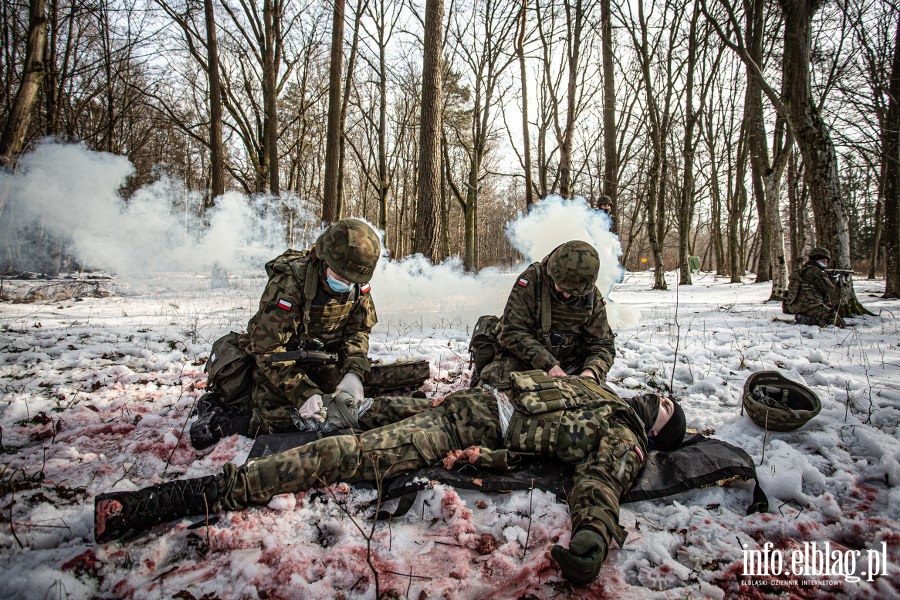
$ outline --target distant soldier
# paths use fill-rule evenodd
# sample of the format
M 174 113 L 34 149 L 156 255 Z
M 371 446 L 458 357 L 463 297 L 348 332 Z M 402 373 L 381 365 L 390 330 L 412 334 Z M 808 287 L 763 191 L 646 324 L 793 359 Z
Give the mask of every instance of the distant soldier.
M 601 195 L 598 201 L 598 209 L 606 213 L 611 217 L 612 209 L 612 201 L 610 197 L 606 195 Z
M 785 314 L 795 314 L 795 323 L 807 325 L 817 325 L 821 327 L 832 325 L 843 327 L 845 323 L 838 313 L 840 290 L 826 271 L 832 258 L 827 248 L 816 247 L 810 251 L 807 262 L 799 269 L 791 273 L 788 289 L 783 299 L 782 307 Z
M 265 458 L 252 459 L 242 466 L 228 463 L 218 475 L 169 482 L 135 491 L 116 491 L 95 496 L 95 540 L 104 543 L 181 517 L 267 504 L 277 494 L 294 493 L 337 482 L 381 481 L 410 471 L 443 463 L 448 468 L 459 459 L 483 468 L 503 470 L 516 466 L 526 454 L 551 458 L 575 465 L 573 488 L 567 493 L 573 532 L 568 548 L 558 545 L 550 551 L 565 577 L 578 585 L 595 580 L 613 539 L 622 547 L 627 534 L 618 521 L 620 497 L 632 487 L 645 463 L 648 448 L 666 452 L 679 448 L 685 436 L 685 416 L 678 403 L 651 393 L 623 401 L 607 385 L 586 377 L 553 378 L 538 370 L 513 375 L 511 397 L 493 389 L 483 388 L 453 392 L 438 405 L 399 422 L 362 433 L 324 438 Z
M 369 284 L 380 256 L 381 246 L 375 231 L 361 220 L 345 219 L 332 224 L 318 237 L 313 248 L 302 251 L 289 250 L 266 264 L 269 279 L 261 298 L 258 312 L 249 320 L 247 332 L 237 339 L 236 345 L 253 360 L 252 387 L 249 394 L 226 408 L 214 407 L 192 426 L 191 437 L 195 446 L 201 448 L 212 444 L 222 437 L 236 433 L 253 435 L 295 430 L 305 422 L 323 422 L 326 414 L 324 394 L 340 394 L 349 409 L 364 400 L 363 377 L 370 368 L 368 357 L 369 334 L 377 319 Z M 336 353 L 337 362 L 272 361 L 272 353 L 304 349 Z
M 540 369 L 553 376 L 584 375 L 603 381 L 615 358 L 614 334 L 608 323 L 604 299 L 595 284 L 599 270 L 599 255 L 591 245 L 583 241 L 570 241 L 559 246 L 540 262 L 532 263 L 516 280 L 499 323 L 497 337 L 500 353 L 480 371 L 480 382 L 499 388 L 505 387 L 510 372 Z

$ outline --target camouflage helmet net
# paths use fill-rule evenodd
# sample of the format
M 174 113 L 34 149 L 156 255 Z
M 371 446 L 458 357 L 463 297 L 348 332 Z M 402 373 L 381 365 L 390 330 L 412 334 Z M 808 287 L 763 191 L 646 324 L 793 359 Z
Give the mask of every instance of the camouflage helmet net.
M 547 270 L 550 277 L 557 286 L 564 292 L 577 296 L 585 296 L 593 290 L 599 270 L 599 256 L 596 250 L 589 244 L 583 241 L 571 241 L 562 244 L 551 253 L 547 261 Z
M 372 228 L 359 219 L 343 219 L 329 226 L 317 239 L 315 243 L 316 255 L 325 262 L 341 278 L 359 284 L 368 282 L 371 278 L 381 253 L 381 246 L 378 236 Z
M 801 427 L 820 412 L 821 404 L 817 395 L 806 386 L 790 380 L 775 371 L 761 371 L 751 375 L 745 383 L 743 391 L 743 407 L 752 421 L 767 430 L 780 431 L 792 431 Z

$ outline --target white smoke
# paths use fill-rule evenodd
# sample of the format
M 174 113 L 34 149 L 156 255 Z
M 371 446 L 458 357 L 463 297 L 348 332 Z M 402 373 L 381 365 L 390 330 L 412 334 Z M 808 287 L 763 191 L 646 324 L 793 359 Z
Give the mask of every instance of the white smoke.
M 262 279 L 262 264 L 284 251 L 284 230 L 281 203 L 292 202 L 305 235 L 294 243 L 297 249 L 309 247 L 322 226 L 297 198 L 250 197 L 232 192 L 217 199 L 216 206 L 207 212 L 205 224 L 196 215 L 201 197 L 185 191 L 181 184 L 165 176 L 138 190 L 125 202 L 118 192 L 135 170 L 125 157 L 87 150 L 82 146 L 45 142 L 20 160 L 17 174 L 0 176 L 0 193 L 7 192 L 11 201 L 3 218 L 22 228 L 39 224 L 66 242 L 66 248 L 84 267 L 106 270 L 124 279 L 141 278 L 153 273 L 209 273 L 214 264 L 229 271 L 250 269 Z M 466 330 L 483 314 L 500 314 L 517 275 L 532 261 L 538 261 L 563 242 L 579 238 L 592 244 L 602 256 L 597 285 L 606 297 L 623 272 L 618 260 L 622 250 L 617 237 L 609 231 L 610 222 L 605 213 L 591 209 L 583 199 L 567 200 L 554 196 L 537 203 L 528 213 L 507 224 L 506 233 L 513 246 L 527 259 L 512 272 L 487 267 L 476 274 L 465 273 L 457 256 L 435 266 L 419 255 L 398 261 L 382 258 L 371 283 L 381 328 L 443 327 Z M 636 321 L 636 314 L 610 302 L 607 308 L 613 327 Z M 482 235 L 501 235 L 482 230 Z
M 514 272 L 505 272 L 495 269 L 483 269 L 477 275 L 464 273 L 459 259 L 455 257 L 439 265 L 432 265 L 420 255 L 397 261 L 381 260 L 372 281 L 373 294 L 381 323 L 388 328 L 419 323 L 424 326 L 455 326 L 461 323 L 472 326 L 481 314 L 500 315 L 518 274 L 532 262 L 539 261 L 559 245 L 567 241 L 580 240 L 590 243 L 599 251 L 601 262 L 597 286 L 606 297 L 616 281 L 621 281 L 624 271 L 617 258 L 622 254 L 619 238 L 610 231 L 610 219 L 604 212 L 592 209 L 583 198 L 565 200 L 558 196 L 550 196 L 532 206 L 531 211 L 506 224 L 506 234 L 511 243 L 527 260 Z M 606 306 L 610 324 L 615 328 L 633 324 L 639 320 L 639 311 L 611 302 Z M 492 234 L 482 230 L 482 235 Z
M 534 205 L 531 210 L 506 226 L 506 232 L 511 244 L 532 262 L 540 260 L 561 244 L 568 241 L 579 240 L 590 243 L 600 254 L 600 268 L 596 285 L 604 295 L 608 294 L 613 284 L 622 280 L 624 270 L 617 259 L 622 255 L 621 245 L 617 236 L 610 232 L 611 223 L 607 214 L 602 211 L 592 209 L 581 196 L 568 201 L 557 195 L 551 195 Z
M 11 200 L 5 216 L 21 229 L 38 224 L 62 240 L 85 268 L 109 271 L 123 278 L 141 277 L 150 273 L 207 271 L 216 262 L 228 269 L 258 268 L 272 255 L 282 250 L 283 229 L 278 199 L 263 196 L 250 198 L 232 192 L 217 199 L 217 205 L 207 212 L 208 226 L 197 217 L 200 197 L 196 192 L 187 192 L 183 185 L 166 176 L 138 190 L 125 202 L 118 193 L 135 170 L 125 157 L 87 150 L 83 146 L 42 143 L 31 153 L 22 157 L 15 175 L 5 175 L 0 183 Z

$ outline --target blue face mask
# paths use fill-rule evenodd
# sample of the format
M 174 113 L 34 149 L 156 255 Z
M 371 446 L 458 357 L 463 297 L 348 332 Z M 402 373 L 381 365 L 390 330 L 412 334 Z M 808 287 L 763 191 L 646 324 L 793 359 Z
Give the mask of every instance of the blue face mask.
M 329 286 L 334 292 L 339 293 L 346 293 L 352 290 L 354 285 L 353 283 L 344 283 L 329 275 L 327 278 L 327 282 Z
M 827 263 L 821 262 L 822 261 L 817 261 L 817 263 L 820 267 L 824 269 L 827 268 Z

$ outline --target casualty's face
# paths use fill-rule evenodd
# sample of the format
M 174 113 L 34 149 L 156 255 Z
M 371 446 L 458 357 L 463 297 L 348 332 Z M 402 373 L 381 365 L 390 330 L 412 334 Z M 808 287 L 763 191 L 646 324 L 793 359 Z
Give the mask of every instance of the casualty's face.
M 674 402 L 669 398 L 660 396 L 659 399 L 659 411 L 655 422 L 649 434 L 654 437 L 662 430 L 671 418 L 675 410 Z

